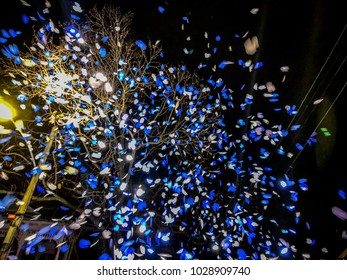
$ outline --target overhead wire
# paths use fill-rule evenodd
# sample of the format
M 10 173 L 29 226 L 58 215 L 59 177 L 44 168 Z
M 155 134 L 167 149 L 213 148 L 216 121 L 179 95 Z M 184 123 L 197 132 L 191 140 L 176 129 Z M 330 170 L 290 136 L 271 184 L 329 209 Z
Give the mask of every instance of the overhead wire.
M 325 75 L 323 79 L 321 77 L 323 72 L 327 66 L 340 42 L 342 38 L 347 27 L 347 23 L 340 33 L 340 34 L 334 45 L 331 50 L 328 56 L 325 60 L 323 64 L 307 92 L 306 93 L 297 110 L 298 113 L 300 112 L 300 117 L 299 114 L 295 114 L 294 113 L 286 129 L 287 132 L 290 129 L 297 117 L 299 117 L 299 121 L 303 117 L 305 113 L 309 106 L 307 105 L 305 109 L 301 113 L 301 109 L 304 105 L 306 100 L 311 96 L 310 101 L 312 101 L 317 94 L 319 89 L 323 83 L 331 69 L 335 64 L 334 64 L 338 58 L 336 58 L 333 64 Z M 270 161 L 280 145 L 281 145 L 283 138 L 281 138 L 277 143 L 271 154 L 268 158 L 268 161 Z M 311 93 L 316 83 L 318 82 L 320 78 L 320 83 L 318 89 L 311 95 Z M 346 57 L 345 58 L 338 68 L 334 75 L 334 77 L 337 75 L 345 61 Z M 330 79 L 329 83 L 321 95 L 322 97 L 330 85 L 332 83 L 332 79 Z M 299 129 L 302 130 L 304 126 L 307 122 L 308 118 L 306 116 L 304 125 L 301 125 Z M 316 107 L 315 106 L 309 115 L 312 114 Z M 299 136 L 296 135 L 295 139 Z
M 347 81 L 343 86 L 341 90 L 340 90 L 338 94 L 330 105 L 329 107 L 316 126 L 311 134 L 317 130 L 325 118 L 333 107 L 336 102 L 341 95 L 345 88 L 347 84 Z M 308 141 L 307 140 L 300 151 L 299 149 L 299 151 L 290 164 L 290 165 L 287 170 L 286 173 L 291 169 L 293 165 L 296 161 L 300 155 L 303 151 L 306 146 L 308 145 Z
M 332 83 L 334 78 L 336 77 L 346 60 L 346 56 L 340 64 L 330 80 L 329 80 L 328 84 L 317 99 L 316 95 L 318 94 L 318 89 L 321 88 L 324 82 L 328 77 L 328 74 L 332 71 L 333 65 L 334 67 L 337 60 L 338 60 L 341 53 L 336 57 L 336 58 L 332 65 L 321 81 L 317 89 L 308 102 L 308 103 L 297 121 L 299 124 L 301 119 L 305 117 L 305 121 L 304 122 L 300 127 L 304 127 L 307 122 L 314 111 L 316 107 L 313 107 L 313 108 L 310 113 L 306 117 L 305 114 L 306 110 L 309 108 L 309 104 L 313 104 L 313 100 L 318 100 L 323 99 L 324 96 L 328 89 Z M 290 124 L 287 128 L 287 130 L 290 129 Z

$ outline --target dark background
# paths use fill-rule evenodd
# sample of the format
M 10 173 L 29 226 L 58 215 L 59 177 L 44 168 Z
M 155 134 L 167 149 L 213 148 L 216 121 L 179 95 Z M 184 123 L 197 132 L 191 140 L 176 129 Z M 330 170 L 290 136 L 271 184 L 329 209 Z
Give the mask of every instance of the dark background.
M 331 213 L 331 207 L 335 205 L 347 210 L 347 202 L 342 200 L 337 193 L 340 189 L 347 191 L 347 184 L 345 134 L 345 117 L 346 91 L 341 92 L 346 82 L 346 68 L 345 64 L 346 54 L 346 13 L 341 1 L 322 0 L 288 1 L 274 1 L 199 0 L 185 1 L 181 0 L 163 1 L 99 1 L 87 0 L 79 2 L 87 9 L 95 5 L 102 5 L 107 2 L 120 7 L 123 12 L 130 11 L 134 12 L 134 32 L 142 39 L 161 40 L 166 59 L 175 63 L 186 63 L 192 70 L 202 61 L 207 40 L 202 36 L 208 31 L 211 48 L 216 47 L 215 62 L 222 59 L 236 61 L 241 58 L 247 59 L 239 39 L 235 35 L 243 36 L 247 32 L 258 37 L 260 47 L 255 58 L 264 63 L 263 69 L 252 76 L 234 68 L 214 75 L 221 75 L 233 89 L 239 88 L 242 83 L 250 85 L 256 81 L 260 83 L 270 80 L 274 82 L 281 97 L 281 105 L 287 104 L 300 106 L 300 112 L 294 120 L 294 124 L 302 124 L 301 128 L 294 138 L 286 143 L 294 152 L 296 142 L 303 142 L 316 129 L 318 143 L 312 147 L 307 147 L 289 163 L 278 162 L 289 173 L 298 178 L 305 177 L 309 180 L 310 190 L 300 196 L 300 208 L 303 216 L 311 225 L 312 238 L 316 239 L 317 245 L 312 253 L 312 259 L 335 259 L 347 246 L 346 240 L 341 239 L 341 230 L 347 230 L 346 222 L 338 219 Z M 8 1 L 6 7 L 0 9 L 0 28 L 23 27 L 21 20 L 21 10 L 26 7 L 21 6 L 20 1 Z M 57 17 L 68 18 L 65 1 L 50 1 L 57 8 L 53 10 Z M 320 130 L 323 126 L 332 134 L 328 137 L 324 136 Z M 182 50 L 186 47 L 194 50 L 193 55 L 186 55 Z M 258 105 L 260 110 L 271 112 L 265 103 Z M 185 15 L 190 21 L 182 31 L 183 19 Z M 284 73 L 280 71 L 280 66 L 289 66 L 289 73 Z M 312 105 L 313 101 L 321 98 L 325 100 L 318 106 Z M 250 12 L 251 8 L 259 8 L 259 12 L 253 16 Z M 223 38 L 218 43 L 214 39 L 217 34 Z M 210 65 L 208 69 L 201 71 L 201 75 L 208 75 Z M 329 250 L 325 255 L 320 250 L 325 247 Z M 166 10 L 162 13 L 158 11 L 159 5 Z M 228 45 L 233 45 L 233 52 L 228 51 Z M 288 123 L 291 119 L 284 119 L 282 123 Z M 191 41 L 186 40 L 187 36 L 191 36 Z M 281 82 L 285 74 L 285 82 Z

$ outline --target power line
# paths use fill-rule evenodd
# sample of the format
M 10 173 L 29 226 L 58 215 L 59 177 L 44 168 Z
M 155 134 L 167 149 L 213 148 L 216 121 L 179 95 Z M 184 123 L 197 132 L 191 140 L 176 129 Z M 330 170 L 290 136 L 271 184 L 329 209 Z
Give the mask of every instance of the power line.
M 336 42 L 328 56 L 324 63 L 319 72 L 316 76 L 312 84 L 308 90 L 304 98 L 300 104 L 299 108 L 298 106 L 298 111 L 300 111 L 300 108 L 304 105 L 305 101 L 309 95 L 311 91 L 316 83 L 319 77 L 323 71 L 335 50 L 339 42 L 340 41 L 347 26 L 347 25 L 345 25 Z M 294 115 L 292 119 L 287 128 L 287 130 L 290 128 L 294 121 L 297 115 Z
M 319 127 L 329 112 L 330 111 L 337 100 L 338 99 L 345 88 L 347 84 L 347 82 L 346 82 L 340 91 L 331 104 L 328 109 L 323 116 L 317 125 L 314 129 L 313 132 L 315 132 Z M 306 141 L 303 147 L 296 156 L 291 163 L 286 172 L 287 173 L 300 155 L 304 149 L 307 145 L 308 142 Z
M 347 24 L 346 24 L 340 34 L 333 47 L 325 61 L 305 95 L 297 110 L 299 113 L 306 100 L 309 96 L 313 88 L 322 74 L 332 56 L 336 49 L 346 29 L 347 25 Z M 273 155 L 277 150 L 281 143 L 283 139 L 282 137 L 277 143 L 271 154 L 268 159 L 270 161 L 273 156 Z M 286 131 L 288 131 L 292 125 L 298 114 L 294 114 L 291 120 L 286 129 Z M 337 71 L 335 72 L 334 77 L 335 77 L 340 70 L 346 59 L 346 56 L 343 61 L 339 66 Z M 308 107 L 308 104 L 302 113 L 299 117 L 299 121 L 303 116 L 305 112 Z M 314 97 L 317 94 L 318 88 L 310 99 L 312 101 Z M 333 79 L 331 79 L 328 85 L 328 86 L 331 84 L 332 80 Z M 322 96 L 328 87 L 326 87 L 326 88 L 323 92 Z M 304 124 L 306 124 L 306 123 L 308 119 L 307 117 Z M 314 109 L 313 109 L 309 115 L 313 113 Z M 299 127 L 302 131 L 303 126 Z M 322 79 L 319 87 L 319 89 L 322 83 Z M 329 74 L 325 74 L 325 78 L 326 77 Z M 328 70 L 328 73 L 331 71 L 332 70 Z M 295 138 L 295 140 L 298 136 L 298 134 Z M 332 68 L 334 64 L 333 64 L 330 69 Z M 334 62 L 335 63 L 336 59 Z

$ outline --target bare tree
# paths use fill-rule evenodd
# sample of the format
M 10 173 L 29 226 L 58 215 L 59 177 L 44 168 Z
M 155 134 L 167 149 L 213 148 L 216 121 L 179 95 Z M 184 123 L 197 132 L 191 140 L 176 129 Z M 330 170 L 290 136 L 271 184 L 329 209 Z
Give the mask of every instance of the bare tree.
M 169 66 L 160 62 L 161 49 L 158 42 L 143 42 L 132 37 L 131 26 L 132 14 L 121 15 L 119 10 L 107 6 L 100 10 L 93 8 L 83 25 L 77 22 L 55 28 L 52 22 L 48 30 L 40 29 L 27 50 L 2 61 L 4 71 L 12 77 L 12 81 L 24 97 L 29 99 L 39 118 L 39 122 L 59 127 L 59 134 L 55 140 L 55 146 L 51 162 L 51 170 L 46 172 L 41 181 L 47 190 L 60 195 L 75 197 L 84 201 L 83 219 L 77 219 L 70 227 L 75 230 L 89 217 L 100 231 L 102 239 L 109 240 L 112 255 L 117 258 L 134 257 L 134 252 L 127 253 L 124 244 L 139 243 L 128 247 L 136 248 L 138 256 L 143 256 L 152 250 L 145 240 L 149 238 L 167 241 L 176 233 L 189 235 L 188 229 L 176 222 L 183 212 L 196 218 L 201 214 L 191 206 L 200 201 L 205 189 L 202 185 L 206 177 L 214 177 L 211 172 L 219 172 L 209 162 L 220 152 L 224 152 L 221 142 L 226 133 L 223 129 L 223 107 L 218 97 L 212 97 L 210 88 L 200 85 L 197 77 L 183 66 Z

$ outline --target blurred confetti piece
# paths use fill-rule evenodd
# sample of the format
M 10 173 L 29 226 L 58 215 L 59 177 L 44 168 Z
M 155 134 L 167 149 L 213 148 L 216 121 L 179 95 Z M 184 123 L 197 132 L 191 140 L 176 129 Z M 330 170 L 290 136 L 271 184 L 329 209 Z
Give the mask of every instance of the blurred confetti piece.
M 328 130 L 327 128 L 321 128 L 322 133 L 323 131 L 324 136 L 328 136 L 327 137 L 331 136 L 331 134 Z
M 339 218 L 343 220 L 347 220 L 347 213 L 340 208 L 336 206 L 333 206 L 331 210 L 334 215 Z
M 318 99 L 314 101 L 313 104 L 316 105 L 322 102 L 324 100 L 322 99 Z
M 346 194 L 343 190 L 339 190 L 338 193 L 341 198 L 345 200 L 346 200 Z
M 218 67 L 221 69 L 224 69 L 226 65 L 235 64 L 231 61 L 222 61 L 219 65 Z
M 267 82 L 266 84 L 266 88 L 268 92 L 274 92 L 276 89 L 273 83 L 271 82 Z
M 159 5 L 158 10 L 160 13 L 164 13 L 165 12 L 165 8 L 161 6 L 160 7 Z
M 252 8 L 250 11 L 250 13 L 254 14 L 254 15 L 258 13 L 259 12 L 259 8 Z
M 21 0 L 19 1 L 25 6 L 32 6 L 26 2 L 27 1 Z
M 281 72 L 288 72 L 289 71 L 289 67 L 287 66 L 283 66 L 281 67 L 280 68 Z
M 249 55 L 251 55 L 255 54 L 258 48 L 259 48 L 259 44 L 257 36 L 253 36 L 252 38 L 248 38 L 244 43 L 245 52 Z

